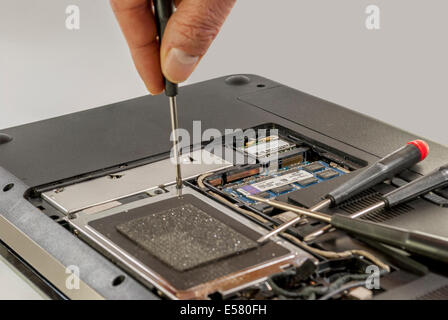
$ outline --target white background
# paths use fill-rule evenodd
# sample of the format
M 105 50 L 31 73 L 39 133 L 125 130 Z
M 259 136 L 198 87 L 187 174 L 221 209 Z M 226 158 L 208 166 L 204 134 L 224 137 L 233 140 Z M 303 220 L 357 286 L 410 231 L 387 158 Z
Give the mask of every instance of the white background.
M 239 0 L 224 28 L 208 54 L 191 78 L 190 83 L 234 73 L 255 73 L 350 108 L 447 145 L 448 136 L 445 132 L 447 99 L 448 51 L 447 39 L 448 21 L 446 15 L 448 4 L 447 0 L 369 0 Z M 146 94 L 145 89 L 136 74 L 120 31 L 106 0 L 0 0 L 0 128 L 12 126 L 102 105 Z M 65 7 L 70 4 L 78 4 L 81 10 L 81 31 L 68 31 L 65 27 Z M 365 9 L 368 4 L 377 4 L 381 10 L 381 31 L 368 31 L 365 27 Z

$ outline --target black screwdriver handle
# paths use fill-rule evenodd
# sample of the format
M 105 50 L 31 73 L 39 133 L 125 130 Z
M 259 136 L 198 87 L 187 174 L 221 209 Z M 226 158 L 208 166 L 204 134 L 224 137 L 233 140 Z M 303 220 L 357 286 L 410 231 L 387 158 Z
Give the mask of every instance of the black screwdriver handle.
M 391 178 L 398 173 L 414 165 L 425 158 L 428 152 L 428 147 L 426 143 L 420 140 L 416 140 L 408 143 L 408 144 L 383 158 L 365 169 L 359 174 L 350 179 L 326 195 L 326 198 L 330 199 L 333 206 L 337 205 L 359 193 L 387 179 Z
M 448 186 L 448 164 L 447 164 L 437 169 L 425 176 L 419 178 L 383 196 L 383 199 L 387 207 L 391 207 L 408 201 L 412 199 L 425 194 L 431 191 Z
M 156 24 L 159 40 L 161 46 L 163 36 L 169 19 L 174 11 L 173 0 L 153 0 L 154 6 L 154 11 Z M 171 97 L 175 97 L 178 92 L 178 84 L 173 83 L 166 79 L 164 79 L 165 85 L 165 92 L 166 96 Z
M 411 231 L 404 229 L 393 227 L 364 220 L 357 219 L 353 219 L 348 216 L 336 214 L 331 217 L 331 224 L 338 229 L 346 231 L 354 235 L 359 235 L 386 244 L 403 249 L 409 252 L 441 261 L 448 262 L 448 239 L 416 231 Z

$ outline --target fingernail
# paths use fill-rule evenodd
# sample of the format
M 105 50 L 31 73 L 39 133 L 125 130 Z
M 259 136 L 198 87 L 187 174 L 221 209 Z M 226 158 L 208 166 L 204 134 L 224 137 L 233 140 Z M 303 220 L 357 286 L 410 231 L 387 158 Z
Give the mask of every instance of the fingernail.
M 169 50 L 164 63 L 164 74 L 170 81 L 175 82 L 182 82 L 186 80 L 190 75 L 192 73 L 199 58 L 199 56 L 194 56 L 187 53 L 177 48 L 173 48 Z
M 150 90 L 149 86 L 145 85 L 147 90 L 148 91 L 150 95 L 154 95 L 152 91 Z
M 158 95 L 164 91 L 159 89 L 157 90 L 153 89 L 155 88 L 151 88 L 149 84 L 145 83 L 144 83 L 146 88 L 150 95 Z

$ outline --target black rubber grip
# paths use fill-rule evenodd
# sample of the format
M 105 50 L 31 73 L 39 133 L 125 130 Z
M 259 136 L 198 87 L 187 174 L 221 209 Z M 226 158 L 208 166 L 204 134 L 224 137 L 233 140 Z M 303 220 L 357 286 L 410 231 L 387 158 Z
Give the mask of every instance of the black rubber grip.
M 173 2 L 172 0 L 153 0 L 154 6 L 154 11 L 157 30 L 160 44 L 161 44 L 166 27 L 169 19 L 174 11 Z M 175 97 L 178 93 L 178 85 L 169 81 L 166 79 L 164 79 L 165 85 L 165 94 L 170 97 Z
M 448 239 L 431 235 L 416 231 L 411 231 L 404 229 L 398 228 L 363 220 L 353 219 L 347 216 L 337 214 L 332 216 L 331 220 L 331 224 L 338 229 L 346 231 L 354 235 L 358 235 L 375 240 L 379 242 L 403 249 L 409 252 L 441 261 L 448 262 Z
M 388 155 L 365 169 L 360 173 L 347 181 L 329 193 L 325 197 L 331 199 L 333 206 L 337 205 L 359 193 L 387 179 L 391 178 L 398 173 L 413 166 L 421 160 L 421 154 L 418 148 L 412 144 L 407 144 L 407 145 Z
M 408 201 L 412 199 L 425 194 L 436 189 L 442 188 L 448 185 L 448 164 L 447 164 L 432 172 L 425 176 L 419 178 L 383 196 L 383 199 L 388 207 L 391 207 Z

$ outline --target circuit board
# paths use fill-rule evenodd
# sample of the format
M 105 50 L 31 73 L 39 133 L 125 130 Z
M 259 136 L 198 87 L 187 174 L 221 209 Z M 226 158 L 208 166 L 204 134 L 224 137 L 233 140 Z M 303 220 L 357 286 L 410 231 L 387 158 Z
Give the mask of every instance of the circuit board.
M 273 171 L 266 171 L 248 178 L 242 179 L 230 184 L 223 186 L 222 191 L 237 199 L 242 202 L 249 204 L 255 204 L 255 201 L 248 199 L 247 195 L 255 195 L 267 198 L 273 198 L 297 190 L 305 188 L 318 183 L 332 179 L 338 176 L 346 174 L 342 169 L 330 165 L 324 161 L 316 161 L 311 163 L 306 161 L 297 165 L 286 167 Z

